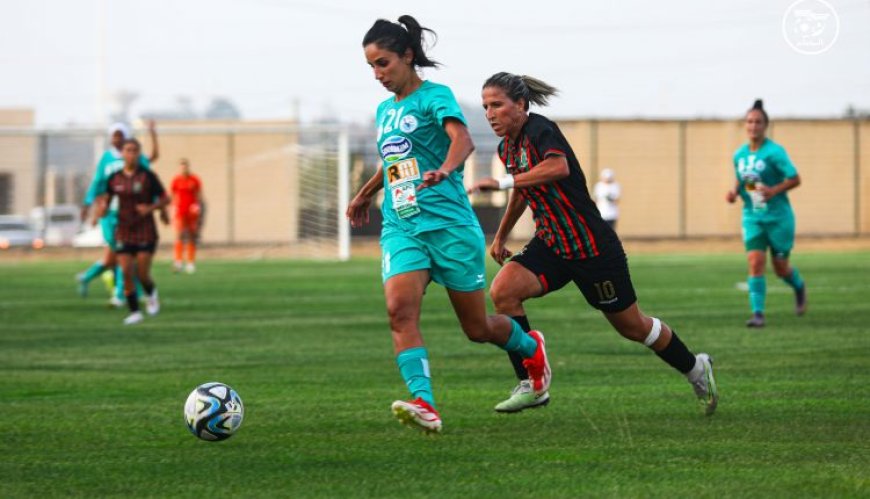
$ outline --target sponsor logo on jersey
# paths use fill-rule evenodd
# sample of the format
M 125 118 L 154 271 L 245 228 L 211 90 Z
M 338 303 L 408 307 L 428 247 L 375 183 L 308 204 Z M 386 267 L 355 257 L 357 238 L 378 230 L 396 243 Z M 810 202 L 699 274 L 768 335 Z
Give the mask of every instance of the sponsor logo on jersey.
M 409 134 L 416 130 L 418 126 L 418 122 L 416 118 L 412 115 L 407 115 L 402 117 L 400 121 L 399 127 L 402 132 Z
M 381 146 L 381 155 L 386 162 L 391 163 L 402 159 L 408 156 L 412 149 L 412 142 L 407 138 L 400 136 L 393 136 L 384 140 Z
M 396 162 L 386 167 L 386 172 L 389 186 L 392 187 L 401 183 L 420 179 L 420 173 L 416 158 L 410 158 L 405 160 Z

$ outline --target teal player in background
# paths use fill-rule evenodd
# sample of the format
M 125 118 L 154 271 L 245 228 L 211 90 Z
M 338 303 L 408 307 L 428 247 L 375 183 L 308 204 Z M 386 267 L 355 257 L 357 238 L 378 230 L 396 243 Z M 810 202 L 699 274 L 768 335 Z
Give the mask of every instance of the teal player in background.
M 432 390 L 428 357 L 419 326 L 423 294 L 430 280 L 444 286 L 465 334 L 471 341 L 492 343 L 509 352 L 516 352 L 522 357 L 535 390 L 544 393 L 548 389 L 550 376 L 542 335 L 536 331 L 525 332 L 520 325 L 505 315 L 487 316 L 485 304 L 485 240 L 463 186 L 463 164 L 474 148 L 464 117 L 449 88 L 420 78 L 416 68 L 437 66 L 426 55 L 422 46 L 424 29 L 412 16 L 399 17 L 399 23 L 378 19 L 365 35 L 362 46 L 375 77 L 393 95 L 378 106 L 376 121 L 378 132 L 377 140 L 382 166 L 362 187 L 347 208 L 346 215 L 354 228 L 368 222 L 371 203 L 380 189 L 385 189 L 381 238 L 383 283 L 396 360 L 413 400 L 393 402 L 391 409 L 400 422 L 427 432 L 441 432 L 442 423 Z
M 795 228 L 795 218 L 786 192 L 799 186 L 801 181 L 797 171 L 783 147 L 766 137 L 769 119 L 761 100 L 756 100 L 753 106 L 746 114 L 745 124 L 749 142 L 738 149 L 734 155 L 736 182 L 734 189 L 728 192 L 726 198 L 729 203 L 734 203 L 739 196 L 744 202 L 742 221 L 743 238 L 749 265 L 748 287 L 752 316 L 746 323 L 747 327 L 757 328 L 765 326 L 766 281 L 765 277 L 766 251 L 770 251 L 775 273 L 794 290 L 797 315 L 803 315 L 807 308 L 806 285 L 798 269 L 790 265 L 789 258 L 794 244 Z
M 114 269 L 113 291 L 109 302 L 116 307 L 124 305 L 123 277 L 121 269 L 117 264 L 115 249 L 115 231 L 117 224 L 117 202 L 108 208 L 105 215 L 99 221 L 106 246 L 105 253 L 102 259 L 96 262 L 83 272 L 76 276 L 79 292 L 82 296 L 86 297 L 90 281 L 101 275 L 104 271 Z M 97 165 L 83 203 L 83 212 L 85 212 L 92 206 L 98 196 L 104 193 L 106 189 L 106 182 L 111 175 L 123 168 L 124 161 L 120 150 L 125 141 L 132 138 L 132 129 L 124 123 L 115 123 L 109 127 L 110 146 L 102 155 Z M 151 157 L 141 156 L 140 161 L 144 168 L 150 169 L 150 164 L 159 158 L 159 149 L 154 120 L 149 120 L 148 128 L 152 144 Z M 161 213 L 161 218 L 169 219 L 164 209 Z M 83 213 L 82 219 L 88 219 Z

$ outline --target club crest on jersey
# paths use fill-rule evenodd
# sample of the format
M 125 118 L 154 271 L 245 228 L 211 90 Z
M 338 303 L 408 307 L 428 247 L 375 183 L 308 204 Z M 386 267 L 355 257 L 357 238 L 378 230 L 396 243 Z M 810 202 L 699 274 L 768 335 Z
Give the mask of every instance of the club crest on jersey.
M 133 190 L 132 188 L 133 193 L 137 193 L 137 194 L 141 192 L 143 187 L 141 182 L 134 182 L 133 185 Z
M 406 115 L 400 119 L 399 129 L 403 132 L 409 134 L 416 130 L 418 126 L 418 122 L 416 118 L 412 115 Z
M 412 149 L 412 142 L 407 138 L 400 136 L 393 136 L 385 139 L 381 146 L 381 155 L 386 162 L 391 163 L 402 159 L 408 156 Z

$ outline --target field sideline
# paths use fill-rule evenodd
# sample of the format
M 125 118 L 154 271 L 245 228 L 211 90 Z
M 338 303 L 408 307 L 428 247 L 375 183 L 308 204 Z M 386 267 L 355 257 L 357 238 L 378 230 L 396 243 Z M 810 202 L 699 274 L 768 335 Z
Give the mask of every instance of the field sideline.
M 714 418 L 700 416 L 690 386 L 649 351 L 620 338 L 572 287 L 529 305 L 530 321 L 547 335 L 554 376 L 550 407 L 517 415 L 497 415 L 491 407 L 509 393 L 514 381 L 505 355 L 493 346 L 472 344 L 463 338 L 441 287 L 431 285 L 423 307 L 423 329 L 430 352 L 435 390 L 446 426 L 443 435 L 428 438 L 398 426 L 389 413 L 390 401 L 407 396 L 392 355 L 376 259 L 357 259 L 344 264 L 298 261 L 201 261 L 196 276 L 172 275 L 163 262 L 154 270 L 165 308 L 161 315 L 131 329 L 120 326 L 124 312 L 105 309 L 102 284 L 94 281 L 87 301 L 76 297 L 72 277 L 85 262 L 0 262 L 0 395 L 3 411 L 0 465 L 3 497 L 133 496 L 560 497 L 592 496 L 793 497 L 870 496 L 870 252 L 799 253 L 793 258 L 808 282 L 810 308 L 807 317 L 794 317 L 791 292 L 768 272 L 768 327 L 761 331 L 746 331 L 747 297 L 735 285 L 746 278 L 743 255 L 641 255 L 630 258 L 641 307 L 672 324 L 691 349 L 714 355 L 722 398 Z M 181 418 L 184 399 L 198 383 L 218 380 L 234 386 L 246 404 L 246 420 L 238 435 L 222 443 L 200 442 L 188 433 Z

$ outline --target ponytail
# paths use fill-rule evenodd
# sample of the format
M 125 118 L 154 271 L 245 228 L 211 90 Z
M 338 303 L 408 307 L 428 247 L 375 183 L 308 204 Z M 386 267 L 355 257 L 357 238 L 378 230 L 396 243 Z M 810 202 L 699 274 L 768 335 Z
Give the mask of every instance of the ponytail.
M 517 102 L 521 99 L 525 99 L 525 110 L 528 110 L 531 103 L 540 106 L 546 106 L 551 96 L 558 95 L 558 89 L 539 79 L 525 75 L 516 75 L 505 72 L 501 72 L 493 75 L 485 81 L 483 88 L 492 87 L 500 88 L 512 101 Z
M 753 105 L 747 113 L 747 114 L 752 111 L 759 111 L 762 115 L 764 119 L 765 125 L 769 124 L 769 118 L 764 108 L 762 99 L 756 99 L 753 104 Z
M 391 51 L 403 57 L 408 49 L 412 50 L 413 57 L 411 65 L 415 67 L 436 67 L 441 64 L 431 59 L 426 55 L 424 45 L 424 36 L 427 32 L 437 41 L 437 34 L 432 30 L 421 26 L 415 18 L 409 15 L 402 15 L 396 23 L 382 19 L 377 20 L 365 35 L 362 43 L 363 47 L 373 43 L 384 49 Z

